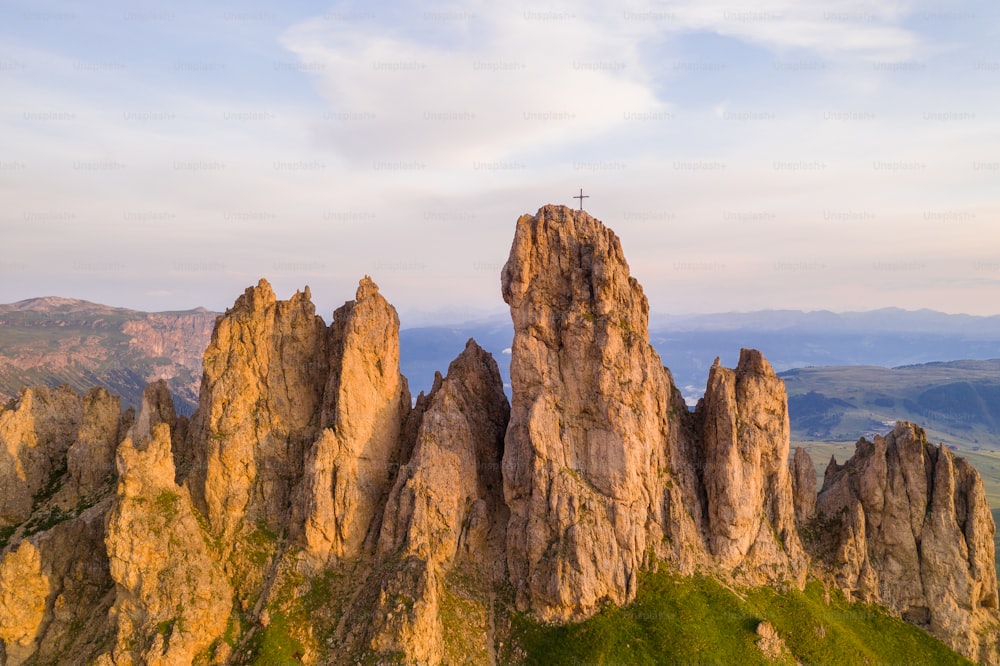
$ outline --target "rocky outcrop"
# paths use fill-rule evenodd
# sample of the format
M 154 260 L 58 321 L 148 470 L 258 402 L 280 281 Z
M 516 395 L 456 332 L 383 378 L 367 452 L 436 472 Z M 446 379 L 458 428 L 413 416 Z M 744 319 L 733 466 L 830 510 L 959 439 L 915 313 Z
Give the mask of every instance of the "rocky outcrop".
M 7 527 L 3 545 L 12 544 L 0 554 L 0 641 L 5 647 L 7 664 L 19 664 L 31 658 L 39 663 L 54 663 L 62 653 L 87 654 L 95 651 L 107 633 L 111 583 L 103 540 L 104 519 L 110 505 L 108 494 L 113 486 L 114 472 L 112 456 L 123 421 L 118 398 L 99 388 L 81 396 L 64 387 L 24 389 L 19 400 L 0 415 L 0 433 L 8 457 L 0 475 L 5 491 L 0 497 L 0 504 L 6 507 Z
M 101 389 L 93 389 L 81 396 L 68 387 L 53 389 L 39 387 L 24 390 L 17 401 L 0 412 L 0 527 L 12 528 L 27 521 L 32 512 L 45 505 L 67 514 L 80 511 L 96 502 L 100 495 L 110 490 L 114 474 L 113 455 L 123 423 L 118 398 Z
M 37 641 L 45 615 L 47 598 L 50 590 L 49 580 L 42 570 L 41 555 L 36 545 L 30 541 L 23 541 L 0 562 L 0 639 L 5 644 L 6 662 L 17 665 L 25 662 L 38 648 Z
M 104 500 L 71 519 L 64 520 L 13 545 L 0 559 L 0 643 L 6 647 L 6 665 L 13 666 L 29 660 L 33 663 L 63 663 L 66 655 L 79 655 L 84 662 L 97 654 L 112 632 L 107 617 L 114 595 L 103 538 L 104 524 L 111 501 Z
M 248 289 L 217 322 L 205 356 L 199 408 L 193 417 L 186 449 L 191 461 L 182 460 L 193 499 L 207 516 L 213 531 L 229 545 L 238 531 L 261 522 L 270 530 L 279 533 L 285 531 L 293 489 L 301 477 L 305 450 L 319 432 L 319 413 L 328 369 L 326 328 L 310 300 L 308 287 L 287 301 L 278 301 L 265 279 Z
M 665 501 L 665 488 L 671 485 L 667 456 L 673 390 L 658 356 L 648 342 L 648 304 L 640 286 L 630 275 L 617 235 L 587 214 L 552 205 L 518 219 L 513 245 L 502 275 L 502 295 L 510 307 L 515 331 L 511 361 L 513 403 L 503 462 L 504 494 L 511 513 L 507 537 L 509 574 L 517 594 L 517 605 L 551 622 L 585 618 L 606 602 L 622 604 L 634 598 L 638 573 L 652 553 L 662 552 L 666 527 L 694 527 L 681 502 Z
M 56 389 L 36 388 L 23 390 L 18 400 L 0 413 L 0 526 L 6 527 L 22 523 L 31 515 L 35 501 L 41 493 L 50 494 L 65 473 L 67 452 L 77 438 L 82 416 L 82 407 L 80 396 L 67 386 Z
M 135 424 L 118 449 L 117 464 L 119 477 L 117 493 L 108 521 L 105 540 L 116 597 L 110 614 L 118 633 L 111 657 L 115 665 L 192 663 L 225 629 L 231 607 L 233 593 L 220 568 L 210 539 L 199 525 L 187 489 L 177 485 L 171 449 L 171 422 L 177 421 L 164 383 L 150 386 Z
M 384 577 L 374 617 L 372 643 L 381 654 L 403 654 L 405 663 L 424 664 L 453 663 L 462 655 L 446 655 L 441 601 L 449 595 L 466 594 L 484 604 L 483 617 L 492 617 L 491 591 L 505 579 L 504 542 L 507 514 L 503 500 L 500 464 L 510 411 L 496 362 L 471 339 L 465 349 L 449 367 L 446 379 L 436 382 L 420 424 L 412 457 L 401 470 L 385 508 L 378 548 L 379 559 L 396 563 Z M 450 570 L 465 567 L 467 589 L 446 588 L 445 579 Z M 487 627 L 480 627 L 479 644 L 466 654 L 493 651 L 493 637 Z
M 855 455 L 842 466 L 831 460 L 816 505 L 816 515 L 807 528 L 812 550 L 838 586 L 859 599 L 886 605 L 974 660 L 997 664 L 997 579 L 994 564 L 994 526 L 980 476 L 965 460 L 954 456 L 945 446 L 930 446 L 921 428 L 901 422 L 886 437 L 858 441 Z
M 699 403 L 696 415 L 701 424 L 705 464 L 703 476 L 707 508 L 707 539 L 710 550 L 720 568 L 735 573 L 741 582 L 758 586 L 782 580 L 794 580 L 801 586 L 805 580 L 807 561 L 796 529 L 791 476 L 788 469 L 789 445 L 789 423 L 784 385 L 759 351 L 743 349 L 736 370 L 725 369 L 716 361 L 710 371 L 705 396 Z
M 319 416 L 323 429 L 318 441 L 308 451 L 299 503 L 304 540 L 308 552 L 322 561 L 332 556 L 338 559 L 357 557 L 402 460 L 402 433 L 410 407 L 410 396 L 406 381 L 399 371 L 399 320 L 395 309 L 382 297 L 373 281 L 366 276 L 357 288 L 356 298 L 335 311 L 331 326 L 329 371 Z
M 859 442 L 855 456 L 841 466 L 832 460 L 818 494 L 813 463 L 803 449 L 790 458 L 785 386 L 759 352 L 742 349 L 736 369 L 712 366 L 704 398 L 691 413 L 647 338 L 648 305 L 613 232 L 584 212 L 549 206 L 519 220 L 501 286 L 514 322 L 511 368 L 513 405 L 508 405 L 496 362 L 472 340 L 412 408 L 406 380 L 399 372 L 399 317 L 368 276 L 327 327 L 316 314 L 307 289 L 282 302 L 263 279 L 218 319 L 205 357 L 198 409 L 190 422 L 177 414 L 166 382 L 147 386 L 139 413 L 120 414 L 120 401 L 101 389 L 80 396 L 68 389 L 30 389 L 0 412 L 0 658 L 3 663 L 185 664 L 190 663 L 490 663 L 527 658 L 517 640 L 518 609 L 555 624 L 587 618 L 607 604 L 625 604 L 634 599 L 642 570 L 663 564 L 682 574 L 712 574 L 725 584 L 800 586 L 809 572 L 856 598 L 883 604 L 976 660 L 997 664 L 1000 621 L 993 544 L 994 527 L 979 474 L 943 447 L 931 447 L 918 427 L 901 423 L 885 438 Z M 756 638 L 762 657 L 795 659 L 776 627 L 761 619 Z M 166 339 L 146 352 L 175 350 Z

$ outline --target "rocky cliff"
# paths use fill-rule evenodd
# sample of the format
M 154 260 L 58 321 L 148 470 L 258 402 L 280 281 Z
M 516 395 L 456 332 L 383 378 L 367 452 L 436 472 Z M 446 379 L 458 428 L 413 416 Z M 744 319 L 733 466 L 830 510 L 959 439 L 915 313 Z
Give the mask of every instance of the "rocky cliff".
M 717 365 L 711 371 L 705 397 L 694 415 L 689 415 L 648 338 L 648 303 L 638 282 L 630 275 L 617 235 L 586 213 L 562 207 L 548 207 L 519 219 L 510 256 L 502 275 L 503 297 L 511 308 L 515 332 L 511 361 L 513 404 L 504 457 L 504 489 L 511 516 L 508 532 L 508 563 L 520 606 L 547 620 L 565 621 L 589 616 L 605 602 L 624 603 L 634 598 L 638 573 L 658 559 L 668 559 L 682 570 L 705 565 L 749 585 L 788 581 L 803 585 L 807 563 L 795 529 L 791 481 L 786 462 L 789 451 L 787 403 L 781 382 L 759 352 L 744 350 L 735 372 Z
M 509 411 L 496 362 L 471 339 L 429 395 L 410 460 L 400 471 L 386 505 L 378 543 L 378 560 L 385 564 L 369 643 L 383 654 L 404 653 L 412 664 L 456 663 L 475 655 L 477 661 L 495 663 L 494 632 L 490 628 L 496 608 L 494 590 L 505 582 L 504 542 L 508 515 L 503 500 L 500 464 Z M 442 614 L 458 606 L 464 611 L 465 632 L 442 621 Z
M 942 639 L 972 659 L 996 664 L 1000 624 L 993 538 L 995 529 L 978 472 L 943 446 L 931 446 L 920 427 L 901 422 L 889 433 L 872 441 L 859 440 L 854 456 L 841 466 L 831 459 L 815 504 L 815 514 L 803 527 L 815 559 L 815 569 L 832 578 L 837 585 L 863 601 L 883 604 Z
M 293 491 L 302 474 L 305 450 L 319 432 L 319 414 L 328 367 L 326 327 L 310 300 L 308 288 L 286 301 L 278 301 L 270 285 L 263 279 L 256 287 L 248 288 L 217 323 L 205 354 L 199 406 L 193 417 L 185 450 L 191 462 L 182 463 L 182 477 L 191 489 L 193 501 L 204 512 L 214 532 L 223 538 L 227 547 L 232 546 L 236 534 L 246 526 L 260 524 L 273 532 L 283 532 Z
M 103 542 L 105 518 L 111 506 L 110 494 L 114 483 L 114 453 L 122 434 L 130 425 L 131 413 L 122 414 L 118 398 L 99 388 L 81 396 L 66 387 L 58 389 L 24 389 L 19 398 L 0 412 L 0 439 L 3 443 L 0 466 L 0 482 L 3 513 L 0 517 L 0 630 L 1 654 L 11 666 L 34 659 L 41 663 L 60 663 L 61 655 L 71 655 L 80 660 L 97 655 L 111 632 L 106 619 L 114 597 L 107 553 Z
M 176 483 L 171 441 L 177 432 L 177 420 L 166 386 L 162 381 L 147 388 L 140 413 L 117 452 L 118 484 L 104 533 L 111 577 L 115 582 L 115 599 L 108 618 L 116 633 L 115 645 L 97 663 L 166 665 L 192 663 L 225 630 L 232 603 L 232 589 L 222 573 L 220 563 L 213 557 L 211 540 L 199 524 L 189 492 Z
M 330 333 L 330 372 L 324 391 L 320 421 L 324 429 L 322 436 L 308 454 L 301 497 L 304 514 L 304 535 L 308 551 L 323 560 L 332 556 L 339 559 L 357 557 L 394 475 L 412 446 L 401 438 L 411 404 L 406 379 L 399 373 L 399 319 L 393 307 L 383 298 L 373 280 L 366 277 L 359 285 L 355 299 L 335 311 Z
M 597 220 L 563 207 L 548 207 L 518 220 L 510 256 L 502 272 L 502 292 L 514 322 L 511 368 L 513 403 L 503 462 L 505 499 L 511 513 L 507 536 L 509 569 L 519 608 L 531 610 L 546 620 L 565 621 L 589 616 L 605 602 L 621 604 L 634 598 L 639 571 L 660 551 L 669 526 L 691 522 L 683 510 L 663 516 L 664 496 L 670 477 L 667 449 L 671 389 L 661 361 L 647 341 L 648 304 L 639 284 L 630 275 L 617 236 Z
M 788 468 L 789 446 L 789 422 L 786 397 L 781 380 L 758 351 L 743 349 L 736 370 L 723 368 L 716 362 L 710 370 L 706 391 L 696 410 L 696 418 L 700 421 L 704 468 L 702 476 L 707 510 L 706 517 L 708 547 L 719 566 L 736 574 L 742 582 L 758 585 L 788 578 L 804 584 L 807 562 L 796 528 L 792 481 Z
M 327 326 L 315 312 L 308 287 L 281 301 L 265 280 L 246 290 L 216 322 L 205 355 L 197 409 L 190 420 L 178 414 L 165 381 L 146 388 L 137 415 L 101 388 L 82 396 L 70 389 L 26 389 L 0 415 L 0 658 L 7 664 L 497 663 L 530 659 L 518 637 L 530 622 L 573 623 L 636 599 L 641 582 L 655 570 L 709 577 L 746 604 L 739 588 L 802 589 L 809 579 L 882 605 L 983 663 L 998 663 L 997 579 L 993 566 L 993 526 L 979 474 L 960 458 L 928 443 L 919 428 L 903 423 L 884 438 L 859 442 L 855 456 L 842 465 L 831 462 L 819 493 L 808 453 L 791 454 L 785 385 L 758 351 L 742 350 L 736 369 L 714 364 L 697 410 L 689 411 L 648 338 L 648 304 L 613 232 L 583 211 L 551 206 L 520 218 L 500 283 L 514 323 L 511 368 L 513 404 L 507 402 L 497 363 L 473 341 L 414 403 L 399 368 L 399 317 L 368 276 Z M 763 655 L 794 656 L 796 645 L 778 624 L 759 621 L 748 644 Z

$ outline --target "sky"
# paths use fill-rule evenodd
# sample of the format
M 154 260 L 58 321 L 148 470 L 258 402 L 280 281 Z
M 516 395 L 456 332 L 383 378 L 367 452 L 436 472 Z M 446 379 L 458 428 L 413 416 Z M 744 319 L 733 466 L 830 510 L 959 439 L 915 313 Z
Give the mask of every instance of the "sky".
M 53 294 L 144 310 L 226 309 L 245 288 L 266 276 L 281 299 L 307 284 L 325 318 L 370 274 L 407 324 L 463 320 L 504 311 L 499 281 L 518 217 L 551 203 L 573 206 L 582 187 L 585 209 L 616 231 L 654 312 L 687 313 L 781 309 L 856 311 L 890 306 L 981 314 L 1000 314 L 1000 7 L 994 2 L 763 0 L 752 4 L 719 0 L 534 3 L 253 2 L 79 2 L 0 0 L 0 303 Z

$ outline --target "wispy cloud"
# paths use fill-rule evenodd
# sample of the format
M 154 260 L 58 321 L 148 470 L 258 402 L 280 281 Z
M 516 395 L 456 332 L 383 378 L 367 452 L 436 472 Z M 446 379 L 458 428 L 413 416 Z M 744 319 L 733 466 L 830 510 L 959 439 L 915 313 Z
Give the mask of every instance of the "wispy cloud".
M 324 310 L 351 294 L 358 276 L 369 271 L 403 309 L 499 303 L 496 282 L 515 217 L 544 203 L 567 203 L 581 185 L 592 194 L 587 207 L 617 230 L 656 310 L 905 305 L 995 311 L 996 257 L 984 248 L 1000 246 L 993 205 L 1000 169 L 1000 60 L 994 51 L 996 10 L 981 0 L 960 3 L 767 0 L 753 5 L 722 0 L 504 5 L 473 0 L 426 7 L 387 2 L 303 3 L 278 9 L 258 2 L 133 11 L 101 0 L 86 10 L 54 0 L 42 9 L 17 1 L 0 8 L 0 219 L 7 244 L 24 249 L 0 266 L 0 301 L 58 292 L 141 307 L 153 293 L 164 307 L 225 306 L 243 286 L 266 274 L 288 290 L 310 281 Z

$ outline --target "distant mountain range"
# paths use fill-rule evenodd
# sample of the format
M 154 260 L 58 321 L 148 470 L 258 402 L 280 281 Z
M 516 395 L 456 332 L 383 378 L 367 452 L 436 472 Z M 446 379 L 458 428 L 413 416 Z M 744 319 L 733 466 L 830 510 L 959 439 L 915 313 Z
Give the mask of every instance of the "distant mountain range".
M 189 414 L 197 404 L 203 352 L 209 341 L 217 314 L 201 308 L 186 311 L 150 313 L 106 306 L 80 300 L 46 296 L 0 306 L 0 400 L 17 396 L 23 386 L 57 386 L 65 383 L 79 391 L 100 385 L 121 397 L 124 405 L 138 407 L 145 385 L 160 378 L 167 380 L 180 412 Z
M 969 447 L 1000 448 L 1000 391 L 1000 362 L 988 360 L 1000 358 L 1000 316 L 982 317 L 890 308 L 868 312 L 768 311 L 699 315 L 652 315 L 650 338 L 690 405 L 702 395 L 712 360 L 721 355 L 723 364 L 735 365 L 741 346 L 761 350 L 788 384 L 793 435 L 797 440 L 854 439 L 866 432 L 885 430 L 885 422 L 905 417 L 924 424 L 933 438 Z M 146 382 L 167 378 L 180 411 L 188 414 L 197 403 L 202 357 L 218 313 L 199 308 L 177 312 L 150 313 L 49 296 L 0 306 L 0 399 L 14 397 L 23 385 L 68 385 L 80 390 L 101 385 L 122 396 L 124 404 L 138 406 Z M 444 371 L 472 337 L 497 359 L 504 383 L 509 384 L 509 350 L 514 333 L 508 316 L 500 315 L 476 321 L 405 329 L 400 332 L 401 368 L 414 395 L 430 389 L 435 371 Z M 936 363 L 964 358 L 987 363 Z
M 929 310 L 909 311 L 891 308 L 865 312 L 834 313 L 826 311 L 805 312 L 784 310 L 700 315 L 651 315 L 650 339 L 690 404 L 703 394 L 708 371 L 717 355 L 724 364 L 734 365 L 741 347 L 760 349 L 779 372 L 800 367 L 862 365 L 890 367 L 959 359 L 985 360 L 1000 357 L 1000 316 L 985 317 L 947 314 Z M 503 357 L 514 334 L 506 315 L 487 319 L 461 324 L 405 329 L 401 333 L 402 367 L 414 391 L 429 389 L 435 369 L 443 369 L 471 336 L 498 358 L 505 381 L 510 382 Z

